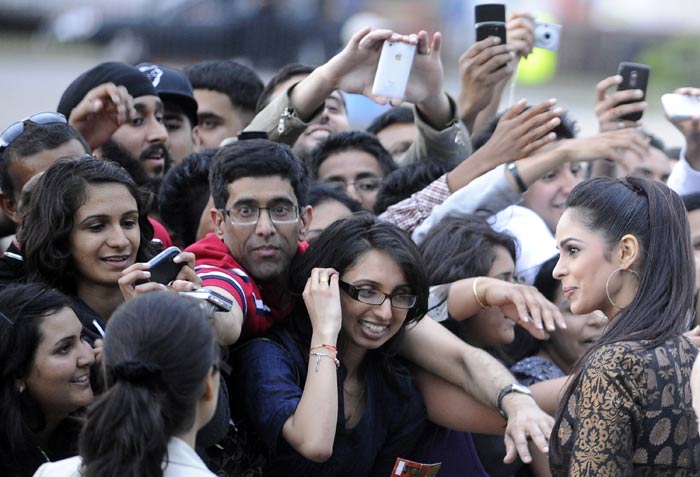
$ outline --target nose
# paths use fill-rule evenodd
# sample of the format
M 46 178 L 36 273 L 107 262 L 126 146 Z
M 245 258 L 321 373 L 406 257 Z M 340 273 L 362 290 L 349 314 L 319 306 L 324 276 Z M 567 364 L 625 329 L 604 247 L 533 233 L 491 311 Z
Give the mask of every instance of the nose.
M 112 231 L 109 235 L 107 241 L 107 245 L 113 248 L 122 249 L 126 248 L 130 244 L 127 236 L 121 225 L 118 225 L 113 227 Z
M 77 367 L 81 368 L 90 366 L 95 362 L 95 357 L 93 349 L 91 345 L 85 342 L 81 342 L 80 351 L 77 358 Z
M 256 224 L 255 229 L 256 234 L 264 236 L 269 236 L 273 235 L 276 231 L 274 223 L 271 220 L 268 209 L 260 209 L 259 214 L 258 220 Z
M 553 270 L 552 275 L 554 279 L 560 280 L 565 276 L 564 267 L 562 263 L 562 261 L 561 256 L 560 256 Z
M 380 319 L 385 322 L 391 319 L 393 312 L 391 304 L 390 298 L 387 297 L 384 302 L 380 305 L 376 305 L 375 314 Z
M 562 178 L 561 191 L 567 198 L 573 188 L 580 182 L 581 182 L 580 178 L 574 175 L 567 167 L 564 172 L 561 176 Z
M 358 202 L 362 202 L 362 200 L 359 194 L 354 182 L 349 182 L 345 187 L 346 194 L 352 199 Z
M 156 143 L 164 144 L 167 139 L 167 130 L 163 122 L 159 121 L 154 115 L 149 121 L 147 133 L 147 141 L 150 143 Z

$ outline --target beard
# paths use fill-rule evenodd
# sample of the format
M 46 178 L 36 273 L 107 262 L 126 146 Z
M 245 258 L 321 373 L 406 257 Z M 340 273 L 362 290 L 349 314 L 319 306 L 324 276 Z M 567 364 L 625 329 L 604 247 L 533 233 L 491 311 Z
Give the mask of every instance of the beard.
M 166 148 L 162 146 L 152 146 L 143 151 L 138 159 L 133 157 L 128 151 L 112 140 L 111 139 L 101 147 L 102 159 L 108 161 L 115 163 L 123 168 L 129 174 L 140 189 L 150 192 L 153 198 L 151 205 L 151 211 L 158 211 L 157 198 L 163 174 L 169 169 L 171 161 Z M 146 157 L 152 153 L 153 149 L 160 149 L 164 150 L 165 158 L 165 166 L 163 172 L 158 176 L 149 175 L 144 166 L 142 158 Z

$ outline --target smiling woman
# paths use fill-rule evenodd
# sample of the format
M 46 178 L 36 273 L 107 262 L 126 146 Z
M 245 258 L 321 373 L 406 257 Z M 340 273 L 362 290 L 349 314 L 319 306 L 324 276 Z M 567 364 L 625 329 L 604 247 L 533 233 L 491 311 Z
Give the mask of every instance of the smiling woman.
M 560 281 L 573 313 L 582 314 L 600 310 L 610 319 L 605 331 L 574 368 L 574 376 L 560 403 L 550 445 L 550 465 L 553 475 L 697 475 L 700 443 L 688 385 L 692 365 L 698 351 L 682 334 L 693 315 L 694 269 L 688 222 L 682 200 L 663 184 L 639 178 L 612 179 L 600 177 L 583 182 L 573 189 L 556 233 L 561 255 L 552 275 Z
M 25 260 L 30 281 L 42 283 L 62 291 L 75 299 L 80 319 L 87 328 L 100 334 L 108 317 L 124 299 L 118 285 L 123 270 L 135 262 L 147 261 L 153 254 L 150 246 L 153 230 L 146 215 L 147 201 L 126 172 L 115 164 L 90 158 L 59 161 L 47 170 L 40 179 L 28 207 L 28 211 L 19 235 L 24 246 Z
M 300 303 L 289 323 L 273 330 L 270 339 L 257 339 L 244 344 L 237 357 L 237 389 L 240 406 L 248 422 L 273 453 L 263 474 L 293 476 L 336 475 L 390 475 L 396 456 L 407 456 L 418 438 L 425 419 L 424 404 L 407 370 L 395 358 L 406 327 L 422 318 L 427 306 L 427 285 L 417 248 L 401 230 L 368 214 L 361 214 L 335 222 L 322 232 L 305 254 L 297 256 L 290 272 L 290 287 L 303 295 L 305 306 Z
M 74 414 L 93 400 L 93 393 L 89 379 L 90 367 L 95 361 L 96 350 L 82 340 L 82 327 L 67 298 L 57 291 L 34 285 L 10 285 L 0 293 L 0 475 L 30 476 L 43 462 L 72 455 L 77 451 L 77 438 L 81 423 Z

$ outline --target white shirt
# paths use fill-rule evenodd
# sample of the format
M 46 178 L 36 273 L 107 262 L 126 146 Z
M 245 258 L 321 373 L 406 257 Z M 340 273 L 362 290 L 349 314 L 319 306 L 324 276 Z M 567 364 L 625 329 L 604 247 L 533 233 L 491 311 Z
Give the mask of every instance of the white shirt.
M 172 437 L 168 444 L 167 461 L 164 462 L 164 477 L 216 477 L 216 475 L 209 470 L 201 459 L 191 447 L 184 441 L 176 437 Z M 74 457 L 55 462 L 43 464 L 35 473 L 33 477 L 81 477 L 80 468 L 82 464 L 82 460 L 80 456 Z
M 691 167 L 686 158 L 686 149 L 684 145 L 680 152 L 679 159 L 673 168 L 667 180 L 667 186 L 680 195 L 684 195 L 696 192 L 700 192 L 700 172 Z

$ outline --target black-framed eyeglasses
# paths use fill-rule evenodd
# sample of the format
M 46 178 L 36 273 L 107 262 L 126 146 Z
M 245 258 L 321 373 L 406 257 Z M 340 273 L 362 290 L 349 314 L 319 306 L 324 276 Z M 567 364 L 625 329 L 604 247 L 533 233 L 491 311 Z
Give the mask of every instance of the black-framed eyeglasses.
M 67 122 L 66 117 L 62 114 L 54 112 L 42 112 L 30 116 L 14 123 L 7 127 L 0 135 L 0 152 L 11 145 L 24 131 L 24 125 L 25 121 L 30 121 L 39 125 L 44 125 L 58 123 L 66 124 Z
M 414 307 L 417 301 L 417 295 L 403 293 L 391 294 L 391 295 L 369 288 L 359 288 L 339 279 L 339 287 L 347 293 L 352 298 L 363 303 L 373 305 L 381 305 L 388 298 L 393 307 L 404 309 L 409 309 Z
M 331 180 L 324 182 L 332 187 L 332 188 L 341 192 L 345 192 L 348 186 L 353 185 L 358 193 L 363 194 L 371 193 L 377 191 L 380 187 L 383 179 L 378 177 L 367 177 L 354 181 L 346 182 L 342 180 Z
M 285 224 L 294 223 L 299 220 L 299 207 L 288 203 L 281 203 L 267 207 L 261 207 L 249 205 L 238 205 L 224 211 L 229 218 L 232 224 L 237 225 L 256 225 L 259 219 L 261 210 L 266 210 L 271 221 L 275 224 Z

